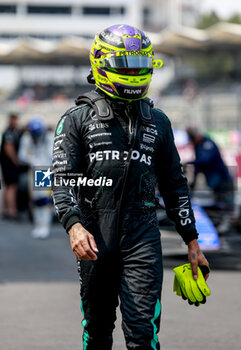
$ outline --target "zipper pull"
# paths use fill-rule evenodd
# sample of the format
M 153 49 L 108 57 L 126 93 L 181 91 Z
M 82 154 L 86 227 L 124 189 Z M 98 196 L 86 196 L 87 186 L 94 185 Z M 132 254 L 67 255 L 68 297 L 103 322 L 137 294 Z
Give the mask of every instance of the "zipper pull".
M 125 108 L 125 113 L 128 119 L 128 124 L 129 134 L 132 135 L 133 135 L 134 131 L 133 124 L 133 119 L 129 114 L 127 110 Z

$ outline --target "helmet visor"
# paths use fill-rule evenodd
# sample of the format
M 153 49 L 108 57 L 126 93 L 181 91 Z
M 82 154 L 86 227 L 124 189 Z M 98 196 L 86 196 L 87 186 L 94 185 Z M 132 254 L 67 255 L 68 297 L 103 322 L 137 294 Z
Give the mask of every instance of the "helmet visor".
M 152 73 L 152 69 L 146 68 L 106 68 L 108 71 L 124 75 L 145 75 L 149 73 Z
M 109 68 L 116 68 L 114 69 L 123 68 L 137 68 L 141 69 L 146 68 L 151 69 L 152 67 L 152 62 L 153 60 L 151 55 L 131 55 L 127 52 L 121 54 L 121 56 L 119 52 L 118 55 L 114 53 L 115 54 L 107 55 L 101 59 L 104 61 L 102 67 Z
M 112 56 L 110 57 L 105 59 L 105 67 L 108 68 L 152 68 L 152 58 L 144 56 Z

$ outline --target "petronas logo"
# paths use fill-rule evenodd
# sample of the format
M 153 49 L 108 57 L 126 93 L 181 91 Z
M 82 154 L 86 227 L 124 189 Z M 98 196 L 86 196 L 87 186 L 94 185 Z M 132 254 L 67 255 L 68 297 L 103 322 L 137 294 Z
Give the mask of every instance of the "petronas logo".
M 60 122 L 60 123 L 57 129 L 56 134 L 58 135 L 62 132 L 63 126 L 64 121 L 66 117 L 64 117 Z

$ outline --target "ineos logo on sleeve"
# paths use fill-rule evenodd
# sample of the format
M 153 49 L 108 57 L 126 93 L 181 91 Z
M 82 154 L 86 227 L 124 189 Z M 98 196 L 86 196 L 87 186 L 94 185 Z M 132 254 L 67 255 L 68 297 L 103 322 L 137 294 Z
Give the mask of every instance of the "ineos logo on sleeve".
M 180 221 L 182 226 L 186 226 L 186 225 L 191 223 L 191 218 L 189 217 L 190 213 L 189 206 L 189 198 L 186 196 L 181 196 L 183 197 L 179 197 L 179 210 L 178 215 L 181 219 Z

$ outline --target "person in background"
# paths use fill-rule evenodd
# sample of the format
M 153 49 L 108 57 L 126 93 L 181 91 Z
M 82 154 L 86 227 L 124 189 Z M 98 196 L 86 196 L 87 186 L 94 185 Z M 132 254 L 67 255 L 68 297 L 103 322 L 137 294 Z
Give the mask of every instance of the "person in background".
M 2 136 L 1 151 L 1 167 L 2 171 L 3 179 L 5 186 L 3 194 L 3 205 L 2 214 L 4 218 L 12 219 L 17 217 L 17 200 L 18 178 L 18 166 L 19 162 L 17 153 L 18 153 L 19 144 L 21 133 L 18 127 L 18 114 L 10 114 L 9 119 L 9 124 L 7 128 L 4 132 Z
M 50 191 L 45 189 L 39 190 L 34 190 L 33 181 L 33 167 L 40 166 L 50 166 L 51 162 L 53 140 L 52 135 L 47 129 L 40 116 L 35 116 L 28 124 L 26 133 L 23 136 L 20 143 L 19 154 L 19 159 L 21 163 L 29 166 L 28 183 L 34 227 L 32 231 L 32 238 L 41 238 L 43 239 L 48 237 L 50 233 L 50 228 L 52 217 L 52 203 Z
M 207 184 L 214 194 L 216 205 L 225 212 L 217 228 L 219 233 L 224 233 L 229 230 L 234 206 L 234 186 L 232 177 L 222 157 L 218 147 L 214 141 L 208 137 L 204 136 L 195 126 L 187 127 L 186 131 L 194 148 L 195 154 L 195 160 L 187 163 L 194 165 L 194 180 L 190 185 L 190 189 L 194 189 L 196 184 L 198 174 L 203 173 L 205 177 Z

